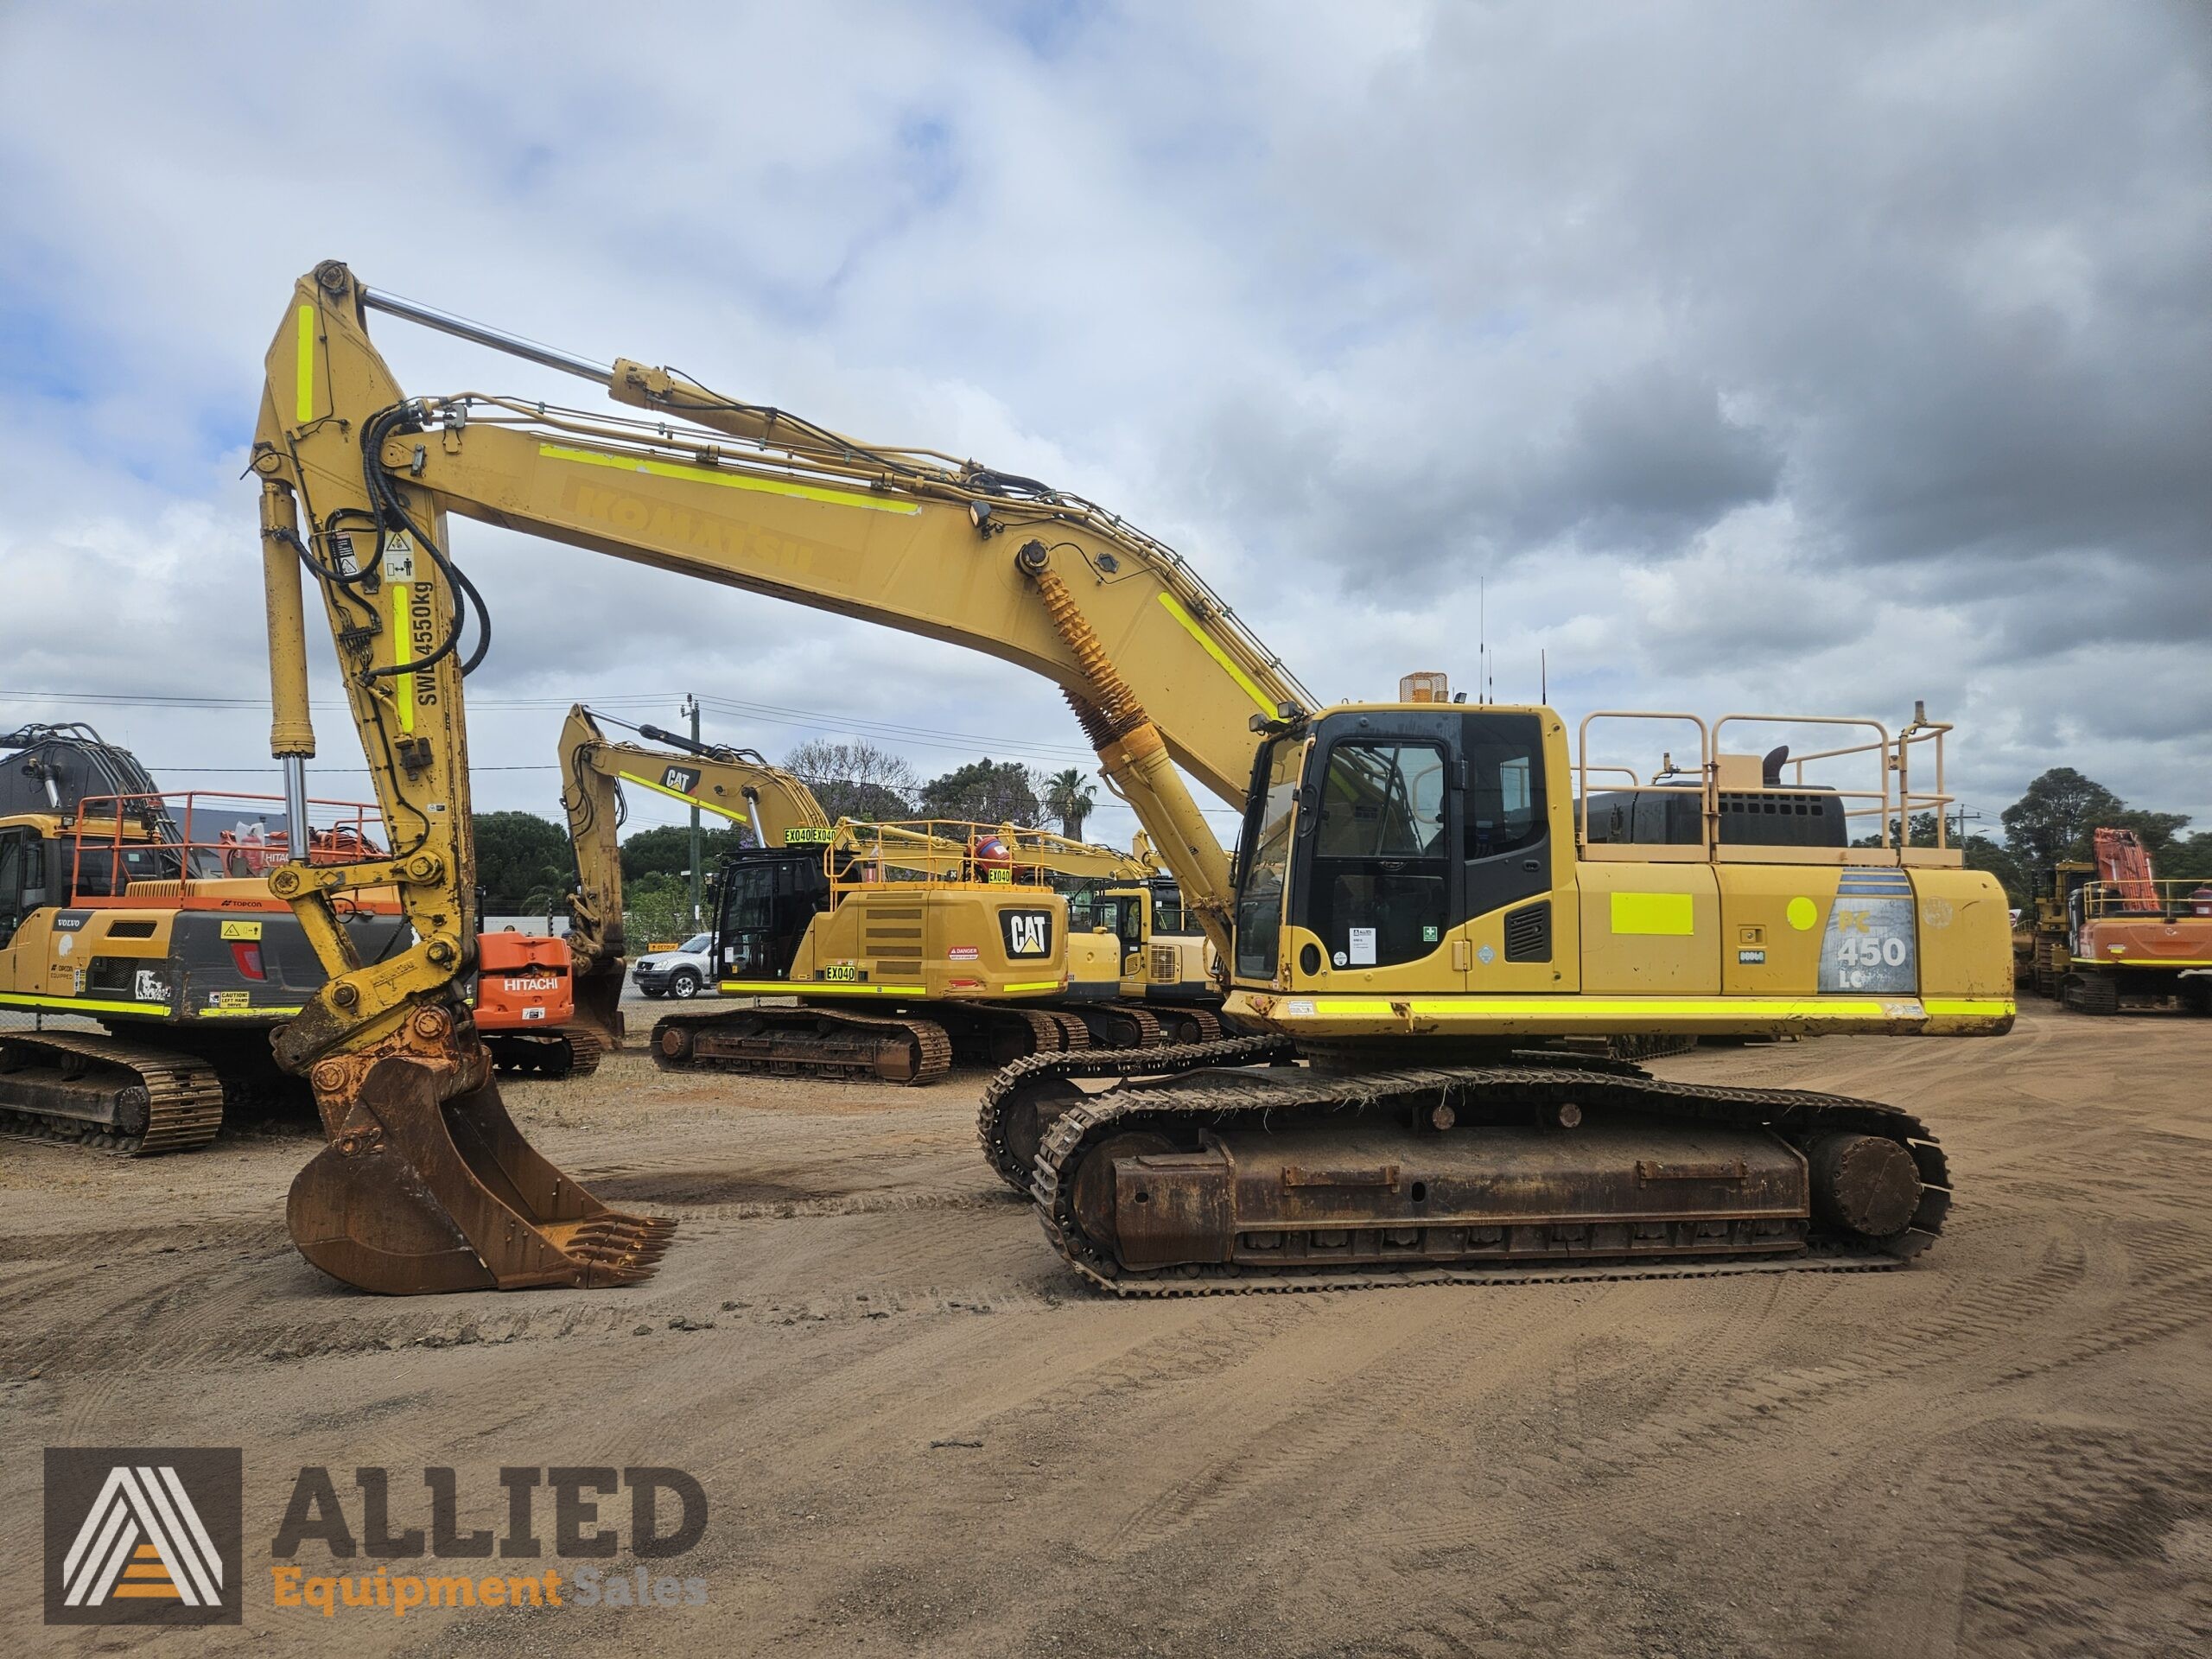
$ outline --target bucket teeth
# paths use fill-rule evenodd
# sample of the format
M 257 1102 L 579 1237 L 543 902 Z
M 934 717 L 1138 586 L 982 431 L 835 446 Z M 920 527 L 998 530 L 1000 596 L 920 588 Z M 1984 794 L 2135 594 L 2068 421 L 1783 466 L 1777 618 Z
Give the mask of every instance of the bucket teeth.
M 671 1243 L 676 1225 L 672 1220 L 609 1211 L 578 1224 L 562 1243 L 563 1255 L 577 1265 L 581 1283 L 593 1285 L 634 1282 L 650 1275 Z

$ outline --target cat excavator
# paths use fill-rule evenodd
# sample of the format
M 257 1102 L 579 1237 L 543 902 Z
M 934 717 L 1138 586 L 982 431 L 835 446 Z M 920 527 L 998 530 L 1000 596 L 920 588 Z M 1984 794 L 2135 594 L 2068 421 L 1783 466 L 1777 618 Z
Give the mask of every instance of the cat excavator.
M 718 988 L 748 1003 L 670 1014 L 655 1024 L 650 1047 L 659 1065 L 924 1084 L 943 1077 L 957 1058 L 995 1065 L 1035 1053 L 1160 1045 L 1163 1018 L 1139 1001 L 1123 1001 L 1120 940 L 1073 929 L 1048 877 L 1121 875 L 1134 865 L 1130 855 L 1033 829 L 968 823 L 832 822 L 805 782 L 750 750 L 704 744 L 652 725 L 633 728 L 656 747 L 608 737 L 598 715 L 579 704 L 570 711 L 561 738 L 563 798 L 580 874 L 569 938 L 582 1017 L 619 1042 L 624 950 L 617 830 L 626 785 L 696 805 L 747 829 L 756 844 L 724 858 L 716 880 Z M 1176 1037 L 1203 1040 L 1221 1029 L 1204 1008 L 1166 1012 Z
M 1992 1034 L 2013 1020 L 2004 894 L 1949 847 L 1898 847 L 1885 827 L 1942 802 L 1943 722 L 1853 722 L 1858 741 L 1824 753 L 1867 764 L 1869 786 L 1764 782 L 1758 757 L 1731 747 L 1760 716 L 1662 716 L 1694 732 L 1695 764 L 1636 791 L 1680 791 L 1693 807 L 1592 834 L 1592 721 L 1569 732 L 1551 708 L 1457 702 L 1433 676 L 1409 677 L 1395 701 L 1320 704 L 1176 553 L 1102 508 L 1029 479 L 928 452 L 874 446 L 632 359 L 595 364 L 379 292 L 333 261 L 300 279 L 271 349 L 251 465 L 260 481 L 276 752 L 292 786 L 311 753 L 299 570 L 313 575 L 328 615 L 351 712 L 398 844 L 389 857 L 334 869 L 288 862 L 270 877 L 330 964 L 330 980 L 276 1040 L 279 1058 L 310 1077 L 330 1141 L 293 1185 L 288 1224 L 306 1257 L 348 1284 L 388 1291 L 631 1282 L 652 1270 L 672 1224 L 611 1210 L 534 1151 L 507 1117 L 454 988 L 474 946 L 463 678 L 489 649 L 489 608 L 450 552 L 453 514 L 968 646 L 1058 683 L 1117 795 L 1134 807 L 1224 967 L 1227 1010 L 1250 1034 L 1156 1050 L 1037 1054 L 1005 1068 L 987 1090 L 978 1130 L 992 1163 L 1026 1184 L 1049 1243 L 1083 1280 L 1124 1296 L 1514 1277 L 1901 1265 L 1934 1241 L 1950 1203 L 1948 1166 L 1929 1126 L 1893 1106 L 1821 1093 L 1671 1080 L 1562 1044 L 1588 1035 Z M 632 414 L 496 394 L 408 395 L 369 338 L 372 315 L 398 316 L 593 382 Z M 334 901 L 371 882 L 397 887 L 416 943 L 381 962 L 359 961 L 334 923 Z M 1831 846 L 1780 830 L 1823 791 L 1883 827 L 1873 847 Z M 1195 803 L 1184 774 L 1243 814 L 1234 864 Z

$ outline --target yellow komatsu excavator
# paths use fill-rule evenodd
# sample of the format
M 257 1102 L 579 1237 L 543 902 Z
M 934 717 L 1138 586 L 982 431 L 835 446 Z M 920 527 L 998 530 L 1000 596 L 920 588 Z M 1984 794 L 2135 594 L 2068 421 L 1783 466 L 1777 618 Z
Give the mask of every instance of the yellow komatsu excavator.
M 619 1042 L 624 950 L 617 830 L 625 784 L 684 801 L 748 829 L 758 845 L 725 859 L 716 883 L 719 988 L 728 996 L 778 1001 L 672 1014 L 656 1023 L 651 1048 L 661 1065 L 918 1083 L 941 1078 L 957 1057 L 995 1065 L 1039 1052 L 1160 1044 L 1162 1022 L 1145 1005 L 1122 1003 L 1119 941 L 1069 929 L 1066 902 L 1045 882 L 1052 873 L 1124 869 L 1128 856 L 1016 826 L 833 823 L 804 782 L 751 751 L 702 744 L 653 726 L 635 728 L 656 747 L 608 737 L 599 716 L 580 705 L 570 712 L 561 739 L 563 798 L 581 876 L 569 936 L 581 1019 Z M 1177 1036 L 1219 1034 L 1195 1008 Z
M 664 1228 L 609 1211 L 531 1152 L 505 1117 L 453 987 L 474 942 L 461 677 L 486 647 L 485 607 L 447 549 L 449 512 L 969 646 L 1030 669 L 1062 687 L 1116 793 L 1135 809 L 1224 969 L 1227 1013 L 1256 1034 L 1153 1051 L 1033 1055 L 994 1079 L 979 1126 L 993 1164 L 1025 1179 L 1051 1243 L 1083 1277 L 1123 1294 L 1519 1275 L 1901 1263 L 1931 1242 L 1950 1202 L 1945 1158 L 1924 1124 L 1884 1104 L 1807 1092 L 1673 1082 L 1560 1044 L 1586 1036 L 2001 1033 L 2013 1020 L 2004 895 L 1950 849 L 1841 845 L 1847 816 L 1888 823 L 1941 803 L 1943 725 L 1859 728 L 1872 786 L 1859 794 L 1780 778 L 1729 747 L 1749 717 L 1697 722 L 1694 769 L 1593 791 L 1589 719 L 1573 741 L 1553 709 L 1453 702 L 1434 677 L 1410 676 L 1395 701 L 1319 706 L 1175 553 L 1102 509 L 1034 481 L 921 451 L 873 447 L 639 363 L 591 364 L 375 292 L 333 262 L 300 281 L 271 350 L 253 464 L 261 481 L 278 753 L 296 773 L 309 753 L 299 566 L 323 594 L 354 719 L 398 845 L 389 860 L 274 873 L 332 973 L 276 1048 L 312 1079 L 332 1140 L 294 1187 L 289 1224 L 308 1257 L 352 1283 L 387 1290 L 621 1281 L 650 1270 Z M 409 397 L 369 340 L 370 314 L 395 314 L 596 382 L 635 416 L 495 396 Z M 333 897 L 371 882 L 397 885 L 417 942 L 381 963 L 356 960 L 330 917 Z M 1244 813 L 1234 867 L 1192 799 L 1183 772 Z M 1913 791 L 1913 761 L 1934 757 L 1934 789 Z

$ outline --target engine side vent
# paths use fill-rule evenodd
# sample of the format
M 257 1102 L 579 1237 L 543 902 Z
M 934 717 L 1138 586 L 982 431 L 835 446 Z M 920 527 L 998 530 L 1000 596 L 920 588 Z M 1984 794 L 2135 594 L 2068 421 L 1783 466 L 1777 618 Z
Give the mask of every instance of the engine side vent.
M 1508 912 L 1503 923 L 1505 960 L 1509 962 L 1546 962 L 1551 959 L 1551 906 L 1548 899 Z

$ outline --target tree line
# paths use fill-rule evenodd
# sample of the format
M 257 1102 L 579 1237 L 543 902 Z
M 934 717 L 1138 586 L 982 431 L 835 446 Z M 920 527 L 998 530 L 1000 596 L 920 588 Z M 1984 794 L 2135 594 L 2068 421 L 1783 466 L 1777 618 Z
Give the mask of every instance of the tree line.
M 2059 862 L 2091 861 L 2094 833 L 2098 828 L 2131 829 L 2140 837 L 2159 878 L 2212 880 L 2212 830 L 2183 835 L 2191 821 L 2190 815 L 2130 806 L 2113 791 L 2069 766 L 2051 767 L 2031 782 L 2018 800 L 2001 810 L 2002 840 L 1978 833 L 1955 836 L 1967 867 L 1993 873 L 2015 906 L 2025 905 L 2037 883 Z M 1937 824 L 1932 813 L 1915 814 L 1904 845 L 1934 845 Z M 1897 838 L 1900 828 L 1892 819 L 1891 836 Z
M 905 759 L 867 743 L 815 740 L 798 745 L 783 760 L 783 767 L 804 780 L 830 817 L 880 822 L 924 818 L 1037 826 L 1049 820 L 1078 840 L 1096 799 L 1095 787 L 1078 767 L 1052 772 L 984 757 L 926 780 Z M 508 810 L 474 815 L 479 881 L 485 891 L 487 914 L 557 915 L 578 877 L 565 822 L 527 811 Z M 620 842 L 626 909 L 656 916 L 665 909 L 672 918 L 688 912 L 689 826 L 671 825 L 640 830 Z M 746 830 L 733 827 L 702 830 L 702 864 L 710 872 L 726 854 L 753 844 Z

